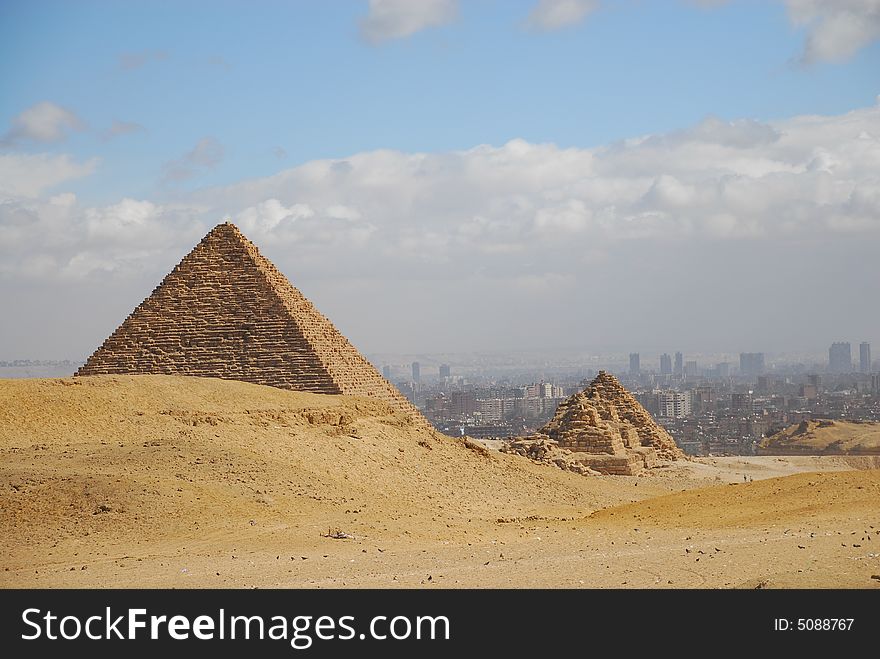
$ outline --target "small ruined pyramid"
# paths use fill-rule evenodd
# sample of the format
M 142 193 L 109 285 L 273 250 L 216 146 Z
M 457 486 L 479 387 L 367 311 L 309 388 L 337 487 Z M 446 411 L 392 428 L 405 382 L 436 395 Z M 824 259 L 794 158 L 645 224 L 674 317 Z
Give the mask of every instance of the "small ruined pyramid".
M 75 374 L 81 376 L 108 374 L 165 374 L 223 378 L 313 393 L 354 395 L 380 399 L 421 421 L 423 417 L 294 286 L 259 251 L 231 222 L 216 225 L 109 337 Z
M 571 396 L 559 405 L 553 419 L 538 432 L 556 441 L 560 447 L 586 454 L 580 461 L 597 471 L 616 474 L 635 474 L 643 468 L 652 466 L 657 457 L 673 460 L 683 458 L 684 454 L 673 439 L 620 383 L 613 375 L 601 371 L 586 389 Z

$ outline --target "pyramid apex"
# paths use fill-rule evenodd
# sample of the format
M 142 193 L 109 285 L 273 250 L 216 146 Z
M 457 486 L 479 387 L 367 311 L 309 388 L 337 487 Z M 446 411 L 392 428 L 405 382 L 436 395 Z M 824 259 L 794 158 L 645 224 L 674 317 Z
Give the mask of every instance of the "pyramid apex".
M 203 240 L 207 240 L 213 238 L 218 238 L 233 239 L 239 242 L 248 243 L 250 242 L 243 232 L 231 221 L 227 220 L 216 225 L 206 234 Z
M 238 233 L 241 233 L 240 229 L 232 222 L 227 220 L 216 225 L 211 232 L 218 231 L 232 230 Z
M 619 380 L 612 374 L 604 370 L 599 370 L 597 375 L 590 384 L 596 384 L 604 382 L 613 383 L 618 383 L 619 385 Z

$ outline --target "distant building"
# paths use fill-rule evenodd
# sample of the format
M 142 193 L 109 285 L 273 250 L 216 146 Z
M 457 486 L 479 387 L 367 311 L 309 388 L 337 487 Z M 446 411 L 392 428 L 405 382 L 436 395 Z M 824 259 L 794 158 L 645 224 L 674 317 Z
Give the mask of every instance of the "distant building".
M 681 377 L 683 374 L 683 356 L 681 352 L 676 352 L 675 355 L 674 367 L 673 374 L 678 377 Z
M 695 413 L 708 411 L 712 406 L 715 401 L 715 390 L 710 386 L 701 386 L 696 388 L 692 391 L 691 398 L 691 410 Z
M 451 367 L 447 364 L 441 364 L 439 368 L 439 375 L 441 379 L 450 377 L 451 373 Z
M 547 406 L 543 399 L 535 397 L 525 397 L 523 398 L 516 399 L 515 409 L 517 413 L 526 418 L 533 418 L 539 416 Z
M 716 365 L 715 370 L 716 376 L 720 378 L 725 378 L 729 377 L 730 373 L 730 364 L 727 362 L 721 362 Z
M 850 373 L 852 370 L 852 364 L 851 347 L 849 342 L 837 342 L 832 344 L 829 350 L 829 371 L 833 373 Z
M 668 391 L 661 391 L 658 395 L 659 416 L 669 418 L 683 418 L 689 416 L 691 412 L 691 397 L 690 392 Z
M 416 390 L 412 382 L 398 382 L 396 386 L 399 391 L 411 402 L 415 403 L 415 398 Z
M 390 381 L 391 374 L 391 370 L 389 365 L 384 365 L 382 371 L 383 376 L 385 379 Z
M 752 396 L 751 391 L 747 393 L 731 393 L 731 409 L 735 411 L 746 412 L 752 412 Z
M 870 373 L 871 369 L 871 345 L 867 342 L 862 342 L 859 347 L 860 361 L 860 373 Z
M 449 401 L 445 394 L 442 393 L 438 395 L 426 398 L 424 410 L 429 419 L 434 419 L 441 420 L 446 418 L 448 414 Z
M 559 399 L 565 397 L 565 390 L 563 387 L 549 383 L 542 382 L 538 387 L 538 394 L 540 398 L 549 399 Z
M 474 413 L 477 409 L 477 405 L 476 394 L 471 391 L 455 391 L 450 394 L 450 413 L 456 417 L 465 417 Z
M 740 373 L 744 376 L 754 376 L 763 375 L 765 368 L 765 364 L 764 353 L 740 353 Z
M 501 421 L 503 416 L 504 408 L 503 401 L 497 398 L 476 401 L 477 405 L 483 421 Z
M 817 385 L 809 384 L 800 385 L 799 396 L 807 400 L 816 400 L 818 397 L 818 390 L 816 386 Z
M 416 361 L 412 363 L 411 367 L 412 369 L 412 381 L 416 383 L 420 383 L 420 363 Z
M 629 353 L 629 372 L 631 376 L 638 376 L 640 373 L 640 357 L 639 353 Z
M 684 367 L 684 377 L 697 377 L 699 372 L 698 369 L 698 365 L 697 361 L 686 361 Z
M 873 374 L 871 377 L 871 387 L 872 391 L 876 392 L 880 392 L 880 374 Z
M 672 361 L 670 355 L 665 353 L 660 356 L 660 375 L 668 375 L 672 374 Z

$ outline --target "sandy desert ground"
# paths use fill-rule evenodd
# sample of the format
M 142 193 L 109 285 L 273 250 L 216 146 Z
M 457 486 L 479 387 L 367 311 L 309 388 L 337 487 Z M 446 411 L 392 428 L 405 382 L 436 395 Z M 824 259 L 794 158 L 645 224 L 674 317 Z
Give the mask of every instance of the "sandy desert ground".
M 0 380 L 0 491 L 0 587 L 828 587 L 879 588 L 880 572 L 880 460 L 877 456 L 714 458 L 668 464 L 641 477 L 582 476 L 430 432 L 381 403 L 363 399 L 290 392 L 237 382 L 162 376 L 111 376 L 52 380 Z
M 880 455 L 880 423 L 870 422 L 856 422 L 837 420 L 811 420 L 795 424 L 763 440 L 759 448 L 759 453 L 774 454 L 845 454 Z

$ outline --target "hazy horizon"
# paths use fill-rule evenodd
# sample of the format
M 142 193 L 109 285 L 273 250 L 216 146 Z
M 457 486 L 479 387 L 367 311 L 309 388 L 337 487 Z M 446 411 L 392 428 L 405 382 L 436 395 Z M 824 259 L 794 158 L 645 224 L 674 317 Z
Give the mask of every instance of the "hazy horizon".
M 586 353 L 747 352 L 822 354 L 835 341 L 880 343 L 880 306 L 877 302 L 880 222 L 880 11 L 876 0 L 747 2 L 526 1 L 509 3 L 375 0 L 366 2 L 275 5 L 211 4 L 8 2 L 0 10 L 0 309 L 0 359 L 81 359 L 92 352 L 213 225 L 230 218 L 364 354 L 427 354 L 567 350 Z

